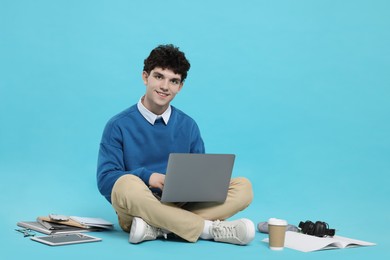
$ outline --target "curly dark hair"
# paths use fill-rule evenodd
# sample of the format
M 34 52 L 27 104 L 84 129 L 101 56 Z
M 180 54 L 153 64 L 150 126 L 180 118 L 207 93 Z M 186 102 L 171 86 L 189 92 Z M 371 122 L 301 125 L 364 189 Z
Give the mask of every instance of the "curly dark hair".
M 151 51 L 150 55 L 144 60 L 144 68 L 143 70 L 149 74 L 154 68 L 159 67 L 159 68 L 172 70 L 175 73 L 181 75 L 181 80 L 183 83 L 187 76 L 187 73 L 190 68 L 190 63 L 186 58 L 184 53 L 177 47 L 171 44 L 165 45 L 160 45 Z

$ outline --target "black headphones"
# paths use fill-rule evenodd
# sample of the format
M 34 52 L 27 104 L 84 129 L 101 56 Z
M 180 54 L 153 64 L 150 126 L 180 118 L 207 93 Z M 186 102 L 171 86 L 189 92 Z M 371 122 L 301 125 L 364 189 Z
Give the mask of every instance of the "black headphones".
M 335 234 L 335 229 L 329 229 L 329 227 L 327 223 L 326 222 L 318 221 L 314 223 L 308 220 L 306 222 L 302 222 L 302 220 L 299 224 L 299 228 L 300 228 L 302 233 L 319 237 L 330 236 L 334 236 Z

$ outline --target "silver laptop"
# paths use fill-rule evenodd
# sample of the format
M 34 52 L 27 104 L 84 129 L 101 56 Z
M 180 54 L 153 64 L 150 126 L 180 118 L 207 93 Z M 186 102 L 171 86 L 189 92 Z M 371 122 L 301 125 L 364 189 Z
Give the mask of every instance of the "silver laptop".
M 225 202 L 232 174 L 235 157 L 235 154 L 200 154 L 178 153 L 172 153 L 169 157 L 165 180 L 161 198 L 161 202 Z

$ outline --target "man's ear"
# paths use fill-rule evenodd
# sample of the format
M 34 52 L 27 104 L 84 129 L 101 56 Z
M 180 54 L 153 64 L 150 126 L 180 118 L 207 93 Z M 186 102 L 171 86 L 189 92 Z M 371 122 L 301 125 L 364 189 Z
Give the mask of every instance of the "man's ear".
M 148 78 L 149 74 L 145 71 L 143 71 L 142 74 L 142 78 L 145 85 L 147 85 L 148 81 Z
M 181 82 L 179 88 L 178 87 L 178 92 L 180 92 L 184 85 L 184 82 Z

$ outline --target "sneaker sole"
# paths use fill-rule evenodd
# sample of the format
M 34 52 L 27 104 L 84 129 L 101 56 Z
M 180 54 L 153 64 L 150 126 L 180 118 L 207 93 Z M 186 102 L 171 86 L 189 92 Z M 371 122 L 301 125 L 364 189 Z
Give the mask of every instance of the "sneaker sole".
M 139 218 L 135 217 L 134 216 L 132 223 L 129 236 L 129 242 L 135 244 L 141 242 L 141 235 L 145 232 L 143 229 L 144 226 L 142 222 L 143 220 Z

